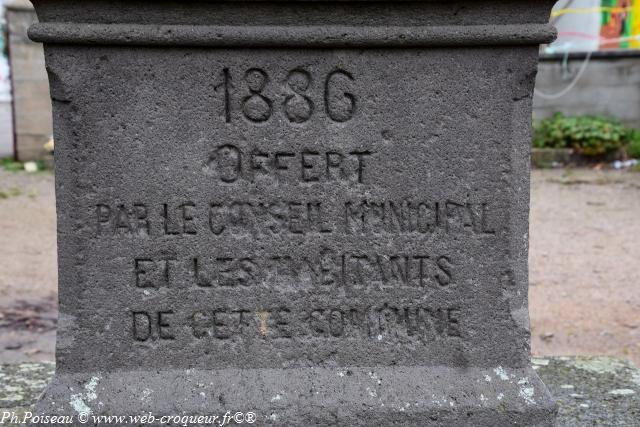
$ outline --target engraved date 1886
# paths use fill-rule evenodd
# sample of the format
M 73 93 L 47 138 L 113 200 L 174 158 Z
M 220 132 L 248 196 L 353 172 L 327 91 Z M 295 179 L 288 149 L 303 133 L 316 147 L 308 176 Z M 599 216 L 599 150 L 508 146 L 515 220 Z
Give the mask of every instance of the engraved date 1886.
M 227 123 L 233 122 L 235 109 L 250 122 L 257 123 L 266 122 L 280 112 L 290 123 L 301 124 L 311 119 L 321 108 L 330 120 L 339 123 L 349 121 L 355 115 L 357 104 L 356 96 L 349 92 L 347 86 L 355 80 L 351 73 L 342 69 L 334 69 L 324 76 L 315 77 L 322 81 L 323 94 L 314 92 L 314 76 L 303 68 L 295 68 L 287 72 L 283 81 L 273 81 L 268 72 L 260 68 L 251 68 L 245 71 L 242 78 L 242 84 L 236 84 L 232 71 L 228 68 L 224 68 L 221 73 L 222 82 L 214 88 L 222 94 L 224 106 L 223 117 Z

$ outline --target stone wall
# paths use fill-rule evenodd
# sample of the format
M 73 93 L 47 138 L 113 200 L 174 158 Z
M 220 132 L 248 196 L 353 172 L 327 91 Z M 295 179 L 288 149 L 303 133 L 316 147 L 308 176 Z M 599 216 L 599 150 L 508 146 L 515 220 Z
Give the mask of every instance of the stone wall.
M 565 95 L 556 99 L 544 99 L 539 93 L 553 94 L 561 91 L 571 83 L 580 71 L 585 61 L 585 54 L 572 54 L 564 67 L 562 56 L 554 56 L 541 59 L 536 83 L 537 94 L 534 98 L 534 118 L 538 119 L 549 116 L 558 111 L 568 115 L 595 114 L 616 117 L 629 126 L 640 127 L 640 55 L 629 52 L 619 54 L 615 53 L 595 52 L 574 87 Z
M 46 157 L 46 152 L 43 147 L 52 134 L 51 106 L 47 76 L 45 69 L 42 45 L 30 41 L 27 36 L 27 29 L 37 18 L 29 2 L 25 0 L 20 0 L 7 4 L 6 14 L 8 33 L 9 59 L 11 70 L 14 108 L 15 140 L 16 152 L 18 159 L 23 161 L 40 159 Z
M 13 131 L 12 120 L 13 118 L 11 100 L 9 99 L 0 99 L 0 158 L 9 157 L 13 157 Z

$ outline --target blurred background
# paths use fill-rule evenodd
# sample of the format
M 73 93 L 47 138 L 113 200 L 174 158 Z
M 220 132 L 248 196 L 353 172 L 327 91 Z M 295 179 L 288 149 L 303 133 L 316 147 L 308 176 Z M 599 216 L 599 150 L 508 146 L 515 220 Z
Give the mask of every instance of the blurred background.
M 560 31 L 556 43 L 541 47 L 533 116 L 530 247 L 530 303 L 533 355 L 612 355 L 640 363 L 640 221 L 640 114 L 640 0 L 559 0 L 550 18 Z M 50 103 L 42 47 L 27 40 L 27 27 L 37 19 L 28 0 L 0 0 L 1 27 L 0 54 L 0 363 L 53 360 L 55 344 L 57 282 L 54 181 L 52 172 L 54 143 L 52 139 Z

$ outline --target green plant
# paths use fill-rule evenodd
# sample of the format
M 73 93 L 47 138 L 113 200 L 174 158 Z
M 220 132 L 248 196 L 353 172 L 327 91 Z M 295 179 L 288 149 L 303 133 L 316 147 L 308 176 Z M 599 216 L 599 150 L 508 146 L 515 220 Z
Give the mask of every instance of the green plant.
M 576 152 L 588 157 L 601 157 L 619 149 L 629 141 L 632 130 L 625 128 L 618 120 L 597 116 L 579 116 L 569 117 L 557 112 L 554 116 L 542 120 L 534 125 L 533 146 L 539 148 L 571 148 Z
M 20 171 L 25 171 L 25 164 L 28 164 L 30 162 L 25 162 L 25 163 L 18 161 L 13 160 L 13 158 L 0 158 L 0 168 L 4 168 L 5 170 L 13 172 Z M 47 171 L 48 169 L 46 162 L 42 160 L 36 160 L 35 163 L 37 167 L 37 171 L 40 172 Z
M 5 170 L 14 172 L 15 171 L 19 171 L 24 169 L 23 164 L 20 162 L 15 161 L 13 158 L 0 158 L 0 166 L 5 169 Z
M 20 196 L 22 193 L 20 189 L 15 187 L 13 187 L 5 191 L 0 191 L 0 199 L 7 199 L 7 198 Z
M 634 129 L 631 133 L 629 143 L 627 147 L 627 153 L 630 158 L 640 159 L 640 131 Z

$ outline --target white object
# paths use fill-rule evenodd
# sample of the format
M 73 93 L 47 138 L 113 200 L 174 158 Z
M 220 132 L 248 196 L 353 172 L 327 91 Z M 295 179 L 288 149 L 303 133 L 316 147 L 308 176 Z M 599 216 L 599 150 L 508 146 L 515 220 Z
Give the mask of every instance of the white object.
M 36 162 L 31 161 L 29 162 L 25 162 L 24 165 L 24 170 L 29 173 L 33 173 L 38 171 L 38 166 Z

